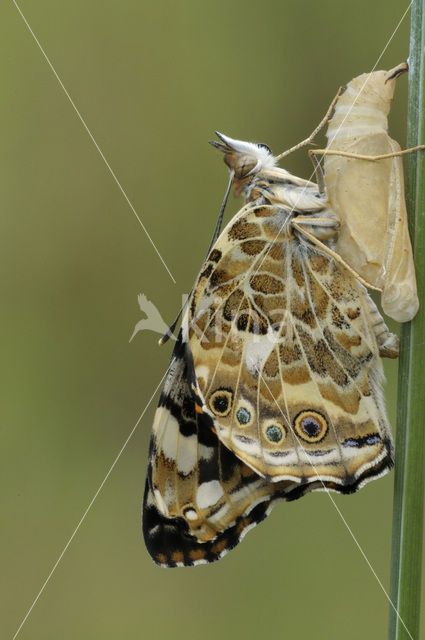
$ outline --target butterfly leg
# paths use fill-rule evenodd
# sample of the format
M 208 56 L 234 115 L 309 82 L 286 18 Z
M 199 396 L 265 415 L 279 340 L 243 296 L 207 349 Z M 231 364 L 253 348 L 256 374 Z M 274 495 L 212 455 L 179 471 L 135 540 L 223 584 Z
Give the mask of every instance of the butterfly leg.
M 341 86 L 338 91 L 331 103 L 324 117 L 310 135 L 305 139 L 296 145 L 276 156 L 276 160 L 280 160 L 288 155 L 301 148 L 310 144 L 323 127 L 327 124 L 331 114 L 334 108 L 336 103 L 345 87 Z
M 295 217 L 292 221 L 292 227 L 308 240 L 334 259 L 343 266 L 360 282 L 366 287 L 374 290 L 381 291 L 381 289 L 370 283 L 360 276 L 338 253 L 334 251 L 322 241 L 319 237 L 321 233 L 320 229 L 324 227 L 330 228 L 337 223 L 335 219 L 331 218 L 314 218 L 311 216 L 300 216 Z M 319 228 L 313 233 L 307 230 L 307 226 L 311 228 L 315 227 Z M 334 226 L 335 233 L 338 227 Z
M 419 150 L 425 150 L 425 145 L 420 145 L 415 147 L 386 154 L 371 156 L 329 149 L 310 149 L 308 152 L 314 167 L 315 176 L 319 191 L 321 195 L 325 195 L 326 191 L 323 169 L 320 156 L 329 155 L 335 155 L 355 159 L 371 161 L 376 161 L 404 155 Z
M 324 155 L 335 155 L 355 159 L 370 161 L 376 161 L 396 157 L 405 155 L 420 150 L 425 150 L 425 145 L 419 145 L 411 148 L 390 153 L 373 156 L 359 154 L 329 149 L 319 149 L 309 150 L 309 156 L 312 158 L 313 164 L 317 164 L 321 161 L 315 156 Z
M 309 157 L 313 164 L 314 170 L 315 178 L 318 188 L 320 195 L 324 196 L 326 193 L 326 187 L 324 177 L 323 166 L 322 168 L 321 160 L 313 153 L 309 153 Z
M 368 311 L 370 319 L 370 323 L 373 329 L 379 349 L 379 353 L 381 357 L 385 357 L 393 359 L 397 358 L 399 354 L 399 341 L 398 337 L 390 332 L 377 307 L 371 297 L 367 294 L 366 299 L 368 306 Z

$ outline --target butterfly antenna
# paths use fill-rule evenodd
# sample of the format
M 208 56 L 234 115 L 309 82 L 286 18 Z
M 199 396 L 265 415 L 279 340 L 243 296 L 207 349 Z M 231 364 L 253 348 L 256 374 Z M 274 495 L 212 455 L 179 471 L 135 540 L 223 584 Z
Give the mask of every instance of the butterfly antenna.
M 186 300 L 183 304 L 177 316 L 166 332 L 160 339 L 158 343 L 160 346 L 164 344 L 172 337 L 177 324 L 186 306 L 188 300 L 190 296 L 190 293 Z
M 234 170 L 231 170 L 230 173 L 228 185 L 222 203 L 217 220 L 216 226 L 210 243 L 205 258 L 206 260 L 213 246 L 217 240 L 220 234 L 223 217 L 225 209 L 228 199 L 233 181 L 234 175 Z
M 228 199 L 234 176 L 234 171 L 231 169 L 228 184 L 223 200 L 219 213 L 213 235 L 208 248 L 204 262 L 208 257 L 212 248 L 219 236 L 220 232 L 225 209 Z M 161 345 L 165 344 L 172 336 L 182 314 L 192 293 L 193 289 L 192 288 L 175 319 L 166 332 L 160 339 L 158 344 Z

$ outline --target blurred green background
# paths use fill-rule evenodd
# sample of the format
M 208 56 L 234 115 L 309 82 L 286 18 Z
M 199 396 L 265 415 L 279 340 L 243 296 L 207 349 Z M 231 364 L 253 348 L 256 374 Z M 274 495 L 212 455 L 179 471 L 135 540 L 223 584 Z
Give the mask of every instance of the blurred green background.
M 136 301 L 140 291 L 156 304 L 167 323 L 174 318 L 184 292 L 188 292 L 204 256 L 228 178 L 220 157 L 207 143 L 216 128 L 234 137 L 267 142 L 277 154 L 307 136 L 324 114 L 339 85 L 372 68 L 408 5 L 392 0 L 346 2 L 305 0 L 144 2 L 20 0 L 22 10 L 175 277 L 175 285 L 161 263 L 11 1 L 2 3 L 0 14 L 3 47 L 1 119 L 2 127 L 1 180 L 2 419 L 1 424 L 2 551 L 1 638 L 12 637 L 160 380 L 170 358 L 170 346 L 157 347 L 158 335 L 145 330 L 128 343 L 135 324 L 143 317 Z M 149 434 L 156 403 L 155 397 L 20 633 L 22 640 L 181 638 L 225 639 L 269 637 L 329 639 L 386 638 L 388 602 L 327 495 L 314 494 L 294 503 L 281 505 L 230 554 L 216 565 L 166 571 L 155 567 L 145 550 L 139 525 Z M 334 498 L 384 585 L 388 589 L 393 473 L 352 496 Z M 377 68 L 391 68 L 408 56 L 409 16 L 405 17 Z M 404 147 L 407 78 L 401 78 L 392 112 L 391 131 Z M 388 408 L 394 426 L 397 363 L 386 362 Z M 286 158 L 285 167 L 306 178 L 312 171 L 305 151 Z M 227 217 L 237 211 L 238 203 L 231 199 Z

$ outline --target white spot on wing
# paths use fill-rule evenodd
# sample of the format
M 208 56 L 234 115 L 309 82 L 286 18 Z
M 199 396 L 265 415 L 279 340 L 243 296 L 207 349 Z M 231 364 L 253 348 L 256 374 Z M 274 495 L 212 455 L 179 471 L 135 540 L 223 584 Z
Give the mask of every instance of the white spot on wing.
M 197 439 L 196 434 L 186 437 L 180 434 L 178 442 L 178 448 L 176 461 L 177 463 L 177 468 L 180 473 L 189 474 L 194 468 L 196 466 L 198 453 L 197 448 Z
M 253 375 L 258 375 L 269 356 L 276 343 L 278 334 L 277 335 L 270 326 L 266 335 L 259 335 L 255 334 L 246 338 L 245 353 L 245 363 L 249 371 Z
M 192 509 L 187 509 L 184 513 L 185 518 L 186 518 L 189 520 L 196 520 L 198 517 L 198 515 L 196 511 Z
M 168 411 L 167 421 L 164 430 L 164 434 L 161 443 L 161 448 L 163 452 L 166 457 L 172 460 L 176 460 L 177 452 L 177 443 L 179 432 L 179 425 L 177 420 Z
M 198 365 L 195 369 L 195 374 L 197 378 L 203 377 L 206 381 L 207 380 L 209 376 L 209 367 L 205 365 Z
M 205 445 L 200 444 L 199 447 L 199 452 L 200 458 L 201 458 L 207 461 L 211 459 L 214 453 L 214 449 L 213 447 L 209 447 Z
M 154 493 L 154 498 L 158 509 L 163 515 L 167 517 L 169 516 L 169 512 L 165 502 L 159 490 L 155 488 Z
M 213 480 L 201 484 L 198 489 L 197 494 L 196 500 L 198 505 L 201 509 L 204 509 L 214 505 L 223 495 L 223 490 L 218 480 Z

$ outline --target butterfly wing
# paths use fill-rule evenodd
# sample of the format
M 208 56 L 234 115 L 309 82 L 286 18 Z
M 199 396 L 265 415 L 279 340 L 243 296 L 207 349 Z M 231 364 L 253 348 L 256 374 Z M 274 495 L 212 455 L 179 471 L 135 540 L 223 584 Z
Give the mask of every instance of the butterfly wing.
M 384 474 L 392 466 L 392 443 L 381 392 L 382 368 L 371 309 L 372 303 L 363 286 L 342 266 L 327 254 L 317 249 L 291 228 L 291 211 L 277 205 L 253 205 L 243 208 L 224 230 L 204 266 L 195 288 L 189 316 L 188 337 L 199 392 L 206 413 L 212 417 L 218 437 L 239 458 L 263 477 L 273 481 L 316 482 L 320 480 L 338 491 L 351 493 L 370 478 Z
M 147 548 L 156 563 L 165 567 L 194 565 L 218 560 L 235 546 L 249 530 L 265 518 L 279 499 L 296 499 L 311 487 L 288 481 L 270 483 L 259 476 L 223 445 L 214 433 L 212 418 L 202 410 L 202 406 L 191 390 L 193 374 L 181 331 L 175 348 L 153 425 L 143 509 L 143 531 Z
M 336 230 L 335 217 L 313 185 L 275 167 L 270 151 L 261 145 L 241 143 L 219 134 L 221 142 L 214 144 L 224 152 L 238 189 L 250 201 L 229 224 L 211 250 L 193 290 L 173 355 L 153 427 L 144 502 L 143 531 L 149 552 L 158 564 L 169 568 L 215 561 L 236 545 L 249 529 L 265 518 L 277 501 L 297 499 L 312 490 L 330 489 L 345 493 L 356 491 L 365 481 L 385 473 L 392 466 L 392 443 L 381 392 L 382 368 L 380 356 L 397 357 L 397 345 L 362 285 L 328 252 L 310 243 L 311 237 L 328 243 Z M 308 215 L 306 235 L 300 227 Z

